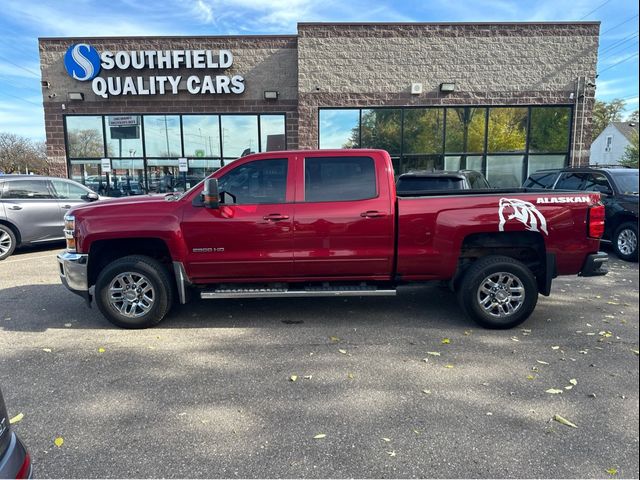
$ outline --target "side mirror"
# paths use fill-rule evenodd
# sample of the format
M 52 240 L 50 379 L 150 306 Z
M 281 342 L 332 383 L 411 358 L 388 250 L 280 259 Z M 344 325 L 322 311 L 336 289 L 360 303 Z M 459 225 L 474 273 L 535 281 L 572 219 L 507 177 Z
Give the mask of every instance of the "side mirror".
M 218 180 L 215 178 L 207 178 L 204 183 L 203 198 L 203 203 L 206 208 L 216 209 L 219 208 L 219 203 Z
M 90 202 L 99 200 L 99 195 L 94 192 L 89 192 L 81 198 L 83 198 L 85 200 Z

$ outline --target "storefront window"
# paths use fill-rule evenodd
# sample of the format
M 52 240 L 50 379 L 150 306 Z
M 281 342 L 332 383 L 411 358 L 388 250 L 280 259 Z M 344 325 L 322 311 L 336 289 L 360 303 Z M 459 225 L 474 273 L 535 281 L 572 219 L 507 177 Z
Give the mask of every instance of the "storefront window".
M 71 160 L 70 171 L 70 178 L 85 185 L 96 193 L 104 194 L 106 187 L 106 175 L 101 175 L 100 161 L 92 160 Z
M 258 133 L 257 116 L 253 115 L 221 115 L 222 127 L 222 148 L 225 159 L 235 159 L 250 153 L 254 153 L 258 151 Z
M 141 159 L 111 159 L 112 171 L 109 177 L 110 181 L 108 195 L 114 197 L 141 195 L 145 193 L 144 168 L 144 161 Z
M 531 112 L 530 143 L 529 148 L 530 152 L 563 152 L 567 151 L 569 145 L 570 117 L 570 107 L 532 107 Z
M 361 148 L 371 148 L 387 150 L 391 154 L 399 154 L 401 151 L 401 109 L 369 109 L 367 110 L 362 110 L 361 123 Z
M 352 110 L 328 110 L 322 109 L 319 115 L 319 149 L 326 149 L 357 148 L 359 145 L 359 125 L 360 111 L 356 109 Z
M 485 124 L 486 108 L 462 107 L 460 108 L 447 108 L 445 150 L 447 152 L 479 152 L 484 152 Z
M 146 153 L 147 157 L 180 157 L 182 154 L 180 128 L 180 119 L 178 115 L 146 115 L 144 118 L 144 137 Z
M 115 116 L 105 116 L 105 124 L 107 140 L 107 156 L 111 158 L 132 157 L 140 157 L 143 155 L 142 142 L 142 136 L 141 117 L 136 115 L 119 115 Z
M 443 116 L 444 109 L 440 108 L 417 109 L 411 108 L 405 110 L 404 114 L 403 147 L 404 153 L 413 153 L 428 154 L 441 153 L 443 148 Z
M 488 181 L 493 188 L 502 188 L 521 187 L 523 180 L 522 175 L 524 156 L 518 155 L 503 155 L 499 156 L 487 156 L 487 170 L 486 177 Z
M 104 140 L 103 133 L 102 116 L 66 116 L 67 149 L 69 158 L 102 158 L 104 155 Z
M 467 156 L 465 160 L 465 164 L 464 168 L 468 170 L 473 170 L 484 174 L 482 165 L 483 161 L 483 156 Z
M 444 159 L 444 170 L 453 171 L 460 170 L 461 168 L 461 161 L 462 157 L 460 156 L 445 156 Z
M 404 157 L 403 162 L 403 169 L 402 173 L 405 173 L 413 171 L 438 170 L 442 170 L 444 165 L 443 157 L 440 155 L 409 155 Z
M 174 192 L 172 191 L 177 190 L 180 174 L 178 164 L 178 159 L 147 159 L 148 188 L 150 192 L 161 193 Z
M 285 119 L 283 115 L 260 115 L 260 129 L 261 151 L 279 151 L 286 150 L 285 123 Z
M 539 170 L 547 169 L 562 168 L 566 165 L 566 155 L 530 155 L 528 165 L 528 175 L 534 173 Z
M 185 156 L 198 158 L 205 157 L 214 157 L 218 158 L 221 156 L 220 147 L 220 128 L 218 115 L 184 115 L 182 119 L 184 150 Z
M 521 107 L 499 107 L 489 109 L 488 148 L 488 152 L 517 152 L 524 151 L 526 147 L 527 123 L 527 119 L 528 109 Z

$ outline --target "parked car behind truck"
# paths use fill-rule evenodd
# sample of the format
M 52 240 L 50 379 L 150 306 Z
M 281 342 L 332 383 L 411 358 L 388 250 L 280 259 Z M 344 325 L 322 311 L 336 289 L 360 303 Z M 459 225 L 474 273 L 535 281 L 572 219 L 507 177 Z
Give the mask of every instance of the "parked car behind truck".
M 627 261 L 638 261 L 638 169 L 625 168 L 585 167 L 545 170 L 538 171 L 531 175 L 524 183 L 524 187 L 586 191 L 596 191 L 600 193 L 605 209 L 605 230 L 603 236 L 603 241 L 611 243 L 618 257 Z
M 515 189 L 489 190 L 480 194 L 470 190 L 415 197 L 396 196 L 392 160 L 385 150 L 336 150 L 271 152 L 246 156 L 227 165 L 183 195 L 116 200 L 73 208 L 66 219 L 67 250 L 58 255 L 62 283 L 91 302 L 94 298 L 104 316 L 120 327 L 137 328 L 153 326 L 164 318 L 175 299 L 184 304 L 191 294 L 206 299 L 261 297 L 360 296 L 395 295 L 399 286 L 445 279 L 457 293 L 464 312 L 488 328 L 510 328 L 523 322 L 534 310 L 539 294 L 550 295 L 552 279 L 558 275 L 605 275 L 607 255 L 598 251 L 605 213 L 598 192 L 582 194 Z

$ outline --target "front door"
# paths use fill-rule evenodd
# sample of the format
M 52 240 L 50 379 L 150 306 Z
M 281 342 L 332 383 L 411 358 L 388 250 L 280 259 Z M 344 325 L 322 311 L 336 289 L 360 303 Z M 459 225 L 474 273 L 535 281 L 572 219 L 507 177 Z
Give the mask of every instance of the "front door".
M 224 280 L 257 280 L 290 277 L 293 272 L 293 233 L 292 224 L 294 215 L 292 177 L 293 173 L 287 157 L 249 161 L 237 160 L 237 166 L 218 178 L 222 201 L 219 209 L 208 209 L 196 204 L 187 206 L 183 218 L 182 230 L 188 250 L 186 266 L 188 277 L 200 282 L 214 282 Z
M 68 211 L 74 206 L 86 204 L 88 202 L 87 195 L 91 191 L 79 185 L 68 180 L 60 179 L 52 179 L 51 181 L 55 195 L 59 201 L 61 222 L 64 222 L 64 217 Z
M 22 243 L 29 243 L 55 240 L 64 238 L 63 231 L 63 223 L 60 206 L 57 199 L 55 198 L 48 180 L 44 178 L 30 178 L 26 177 L 22 179 L 17 179 L 5 182 L 2 195 L 6 215 L 8 220 L 18 227 Z
M 389 277 L 392 269 L 394 242 L 393 207 L 388 181 L 376 178 L 376 172 L 386 172 L 383 158 L 362 156 L 328 156 L 310 155 L 303 159 L 298 175 L 298 186 L 294 228 L 295 273 L 297 277 L 324 278 Z

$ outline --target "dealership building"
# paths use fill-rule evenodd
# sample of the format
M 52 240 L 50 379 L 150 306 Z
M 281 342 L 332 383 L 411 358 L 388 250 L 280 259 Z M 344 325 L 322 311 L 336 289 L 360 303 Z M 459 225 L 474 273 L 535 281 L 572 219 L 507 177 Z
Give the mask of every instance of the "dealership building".
M 600 22 L 558 22 L 550 23 L 299 23 L 297 35 L 153 37 L 39 38 L 48 158 L 65 166 L 68 176 L 101 191 L 108 187 L 113 196 L 187 188 L 212 171 L 247 153 L 284 149 L 383 148 L 390 152 L 397 174 L 418 169 L 473 169 L 483 172 L 493 186 L 518 186 L 533 170 L 588 163 Z

